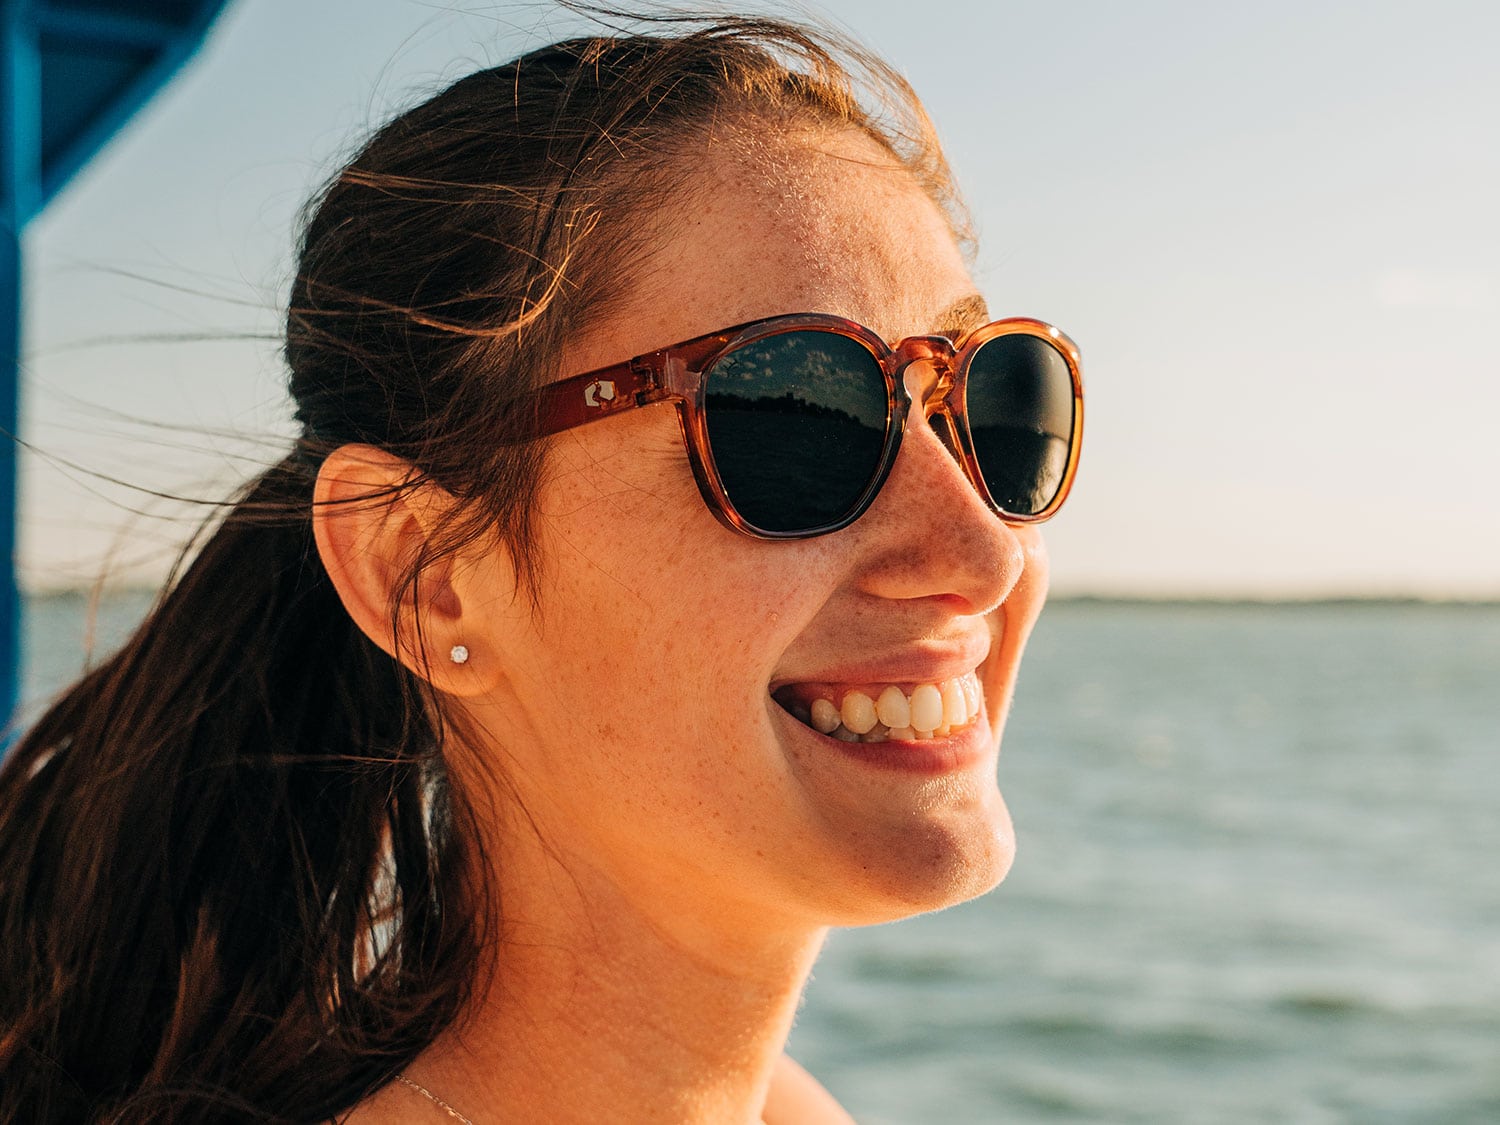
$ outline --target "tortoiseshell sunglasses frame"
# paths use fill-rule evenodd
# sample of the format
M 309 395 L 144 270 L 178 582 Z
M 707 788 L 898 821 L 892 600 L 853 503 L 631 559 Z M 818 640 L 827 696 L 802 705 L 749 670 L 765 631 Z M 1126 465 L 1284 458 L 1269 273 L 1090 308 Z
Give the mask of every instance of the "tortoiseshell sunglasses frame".
M 548 384 L 537 391 L 538 436 L 548 436 L 643 406 L 674 402 L 693 474 L 708 509 L 728 528 L 754 538 L 772 540 L 811 538 L 846 528 L 869 509 L 893 467 L 914 398 L 904 375 L 913 364 L 923 362 L 929 373 L 917 392 L 924 413 L 986 504 L 1006 523 L 1040 523 L 1055 514 L 1070 492 L 1079 462 L 1083 422 L 1083 397 L 1080 354 L 1075 344 L 1061 331 L 1042 321 L 1023 317 L 1003 318 L 968 332 L 957 342 L 940 335 L 913 335 L 890 345 L 872 330 L 856 322 L 826 313 L 788 314 L 733 326 Z M 886 382 L 887 404 L 884 445 L 873 477 L 847 514 L 832 523 L 791 531 L 770 531 L 754 526 L 735 509 L 714 463 L 705 414 L 705 374 L 727 353 L 772 336 L 799 331 L 824 331 L 860 342 L 876 360 Z M 968 364 L 981 346 L 999 337 L 1018 334 L 1033 337 L 1053 347 L 1065 359 L 1072 381 L 1072 428 L 1066 466 L 1056 494 L 1041 511 L 1028 515 L 1005 511 L 990 495 L 973 449 L 964 398 Z

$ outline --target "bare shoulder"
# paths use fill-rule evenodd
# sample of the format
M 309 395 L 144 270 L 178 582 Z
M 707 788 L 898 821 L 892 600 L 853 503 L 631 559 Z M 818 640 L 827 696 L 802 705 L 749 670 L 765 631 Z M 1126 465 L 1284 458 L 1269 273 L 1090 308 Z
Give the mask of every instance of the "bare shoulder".
M 855 1125 L 854 1120 L 816 1079 L 789 1056 L 783 1054 L 775 1070 L 763 1113 L 763 1125 Z

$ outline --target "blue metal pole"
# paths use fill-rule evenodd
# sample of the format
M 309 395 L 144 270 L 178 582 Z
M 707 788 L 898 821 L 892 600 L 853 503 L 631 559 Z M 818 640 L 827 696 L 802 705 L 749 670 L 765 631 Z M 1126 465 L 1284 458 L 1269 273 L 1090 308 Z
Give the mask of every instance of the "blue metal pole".
M 8 722 L 15 716 L 19 692 L 20 603 L 14 563 L 16 540 L 17 487 L 17 459 L 18 379 L 21 307 L 21 259 L 19 231 L 8 214 L 0 235 L 0 385 L 0 466 L 0 722 L 8 728 L 0 736 L 0 753 L 9 742 Z
M 37 35 L 30 4 L 22 0 L 8 0 L 0 10 L 0 167 L 0 716 L 7 728 L 16 715 L 19 691 L 20 633 L 20 601 L 15 570 L 22 280 L 21 231 L 40 203 L 41 159 L 40 67 Z
M 20 600 L 15 568 L 21 336 L 23 291 L 21 234 L 30 219 L 186 61 L 196 49 L 226 0 L 196 0 L 192 4 L 138 2 L 133 6 L 63 3 L 55 7 L 46 0 L 0 0 L 0 755 L 5 751 L 8 725 L 16 719 L 20 679 Z M 84 90 L 85 120 L 69 120 L 66 76 L 52 73 L 51 97 L 62 102 L 67 128 L 43 145 L 42 60 L 46 44 L 87 45 L 110 61 L 127 61 L 132 69 L 127 82 L 110 89 L 98 104 L 88 104 L 88 96 L 107 92 Z

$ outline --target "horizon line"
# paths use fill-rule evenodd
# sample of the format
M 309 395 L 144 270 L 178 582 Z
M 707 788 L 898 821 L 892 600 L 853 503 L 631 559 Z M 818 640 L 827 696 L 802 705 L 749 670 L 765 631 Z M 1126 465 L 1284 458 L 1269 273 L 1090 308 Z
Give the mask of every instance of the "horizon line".
M 1500 607 L 1500 593 L 1436 593 L 1428 591 L 1263 591 L 1225 590 L 1174 594 L 1157 591 L 1114 590 L 1110 591 L 1065 590 L 1049 593 L 1047 600 L 1050 604 L 1097 605 L 1120 604 L 1174 606 L 1258 606 L 1417 605 L 1475 607 Z M 142 583 L 122 583 L 100 586 L 93 584 L 73 584 L 20 589 L 22 600 L 155 598 L 160 592 L 161 586 Z

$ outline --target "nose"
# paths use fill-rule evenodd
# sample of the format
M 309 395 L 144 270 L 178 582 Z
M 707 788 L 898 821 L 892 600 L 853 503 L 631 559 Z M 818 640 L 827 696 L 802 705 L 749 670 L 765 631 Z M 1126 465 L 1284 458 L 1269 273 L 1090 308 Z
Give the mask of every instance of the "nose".
M 870 545 L 860 572 L 860 585 L 867 593 L 887 599 L 943 598 L 951 601 L 959 614 L 986 614 L 1000 605 L 1021 579 L 1027 557 L 1020 536 L 991 511 L 963 469 L 946 430 L 947 417 L 929 419 L 926 401 L 934 401 L 941 373 L 927 362 L 910 364 L 903 376 L 912 400 L 899 453 L 879 497 L 856 525 Z
M 932 355 L 924 360 L 910 363 L 903 369 L 902 378 L 911 407 L 917 413 L 908 415 L 908 427 L 914 417 L 923 417 L 955 461 L 961 461 L 961 454 L 956 435 L 952 428 L 954 422 L 942 408 L 942 401 L 952 386 L 952 371 L 948 355 Z M 933 420 L 935 414 L 939 417 L 935 424 Z

